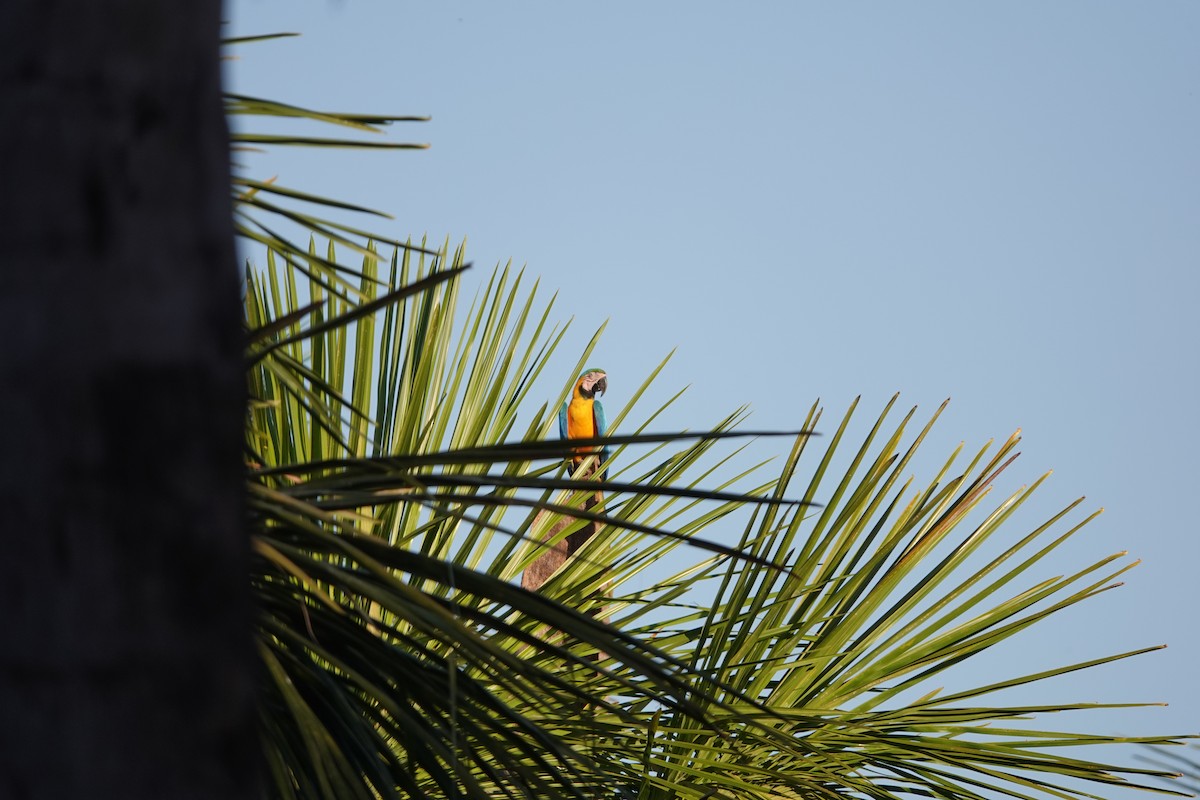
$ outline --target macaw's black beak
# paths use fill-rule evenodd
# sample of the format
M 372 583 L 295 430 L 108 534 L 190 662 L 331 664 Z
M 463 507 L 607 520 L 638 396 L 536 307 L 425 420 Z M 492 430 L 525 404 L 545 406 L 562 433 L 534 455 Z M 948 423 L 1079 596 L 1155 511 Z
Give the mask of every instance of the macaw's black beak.
M 607 389 L 607 377 L 601 377 L 593 386 L 593 393 L 599 393 L 603 394 Z

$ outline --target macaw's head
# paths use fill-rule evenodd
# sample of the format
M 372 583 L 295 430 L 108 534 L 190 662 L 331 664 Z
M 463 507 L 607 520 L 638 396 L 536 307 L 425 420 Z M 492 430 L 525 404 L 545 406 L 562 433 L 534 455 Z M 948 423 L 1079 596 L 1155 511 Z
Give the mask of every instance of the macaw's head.
M 581 396 L 585 398 L 591 399 L 598 393 L 603 394 L 607 388 L 607 378 L 606 374 L 603 370 L 592 368 L 588 368 L 579 378 L 576 385 L 576 389 Z

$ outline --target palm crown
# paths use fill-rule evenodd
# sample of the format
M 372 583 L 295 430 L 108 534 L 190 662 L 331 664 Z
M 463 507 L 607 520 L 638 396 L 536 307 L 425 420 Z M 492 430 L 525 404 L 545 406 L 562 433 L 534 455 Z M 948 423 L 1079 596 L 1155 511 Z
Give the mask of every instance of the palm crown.
M 1134 654 L 1126 653 L 940 695 L 941 675 L 1044 618 L 1104 591 L 1131 565 L 1115 555 L 1044 581 L 1030 570 L 1091 519 L 1075 502 L 1034 530 L 1011 531 L 1013 515 L 1043 480 L 993 500 L 997 479 L 1014 458 L 1018 437 L 971 452 L 956 449 L 926 481 L 905 477 L 931 425 L 887 403 L 860 442 L 851 440 L 856 406 L 826 427 L 818 404 L 785 439 L 791 446 L 774 474 L 757 467 L 717 480 L 734 462 L 726 444 L 743 433 L 744 413 L 738 410 L 700 434 L 657 434 L 671 407 L 639 408 L 657 369 L 635 388 L 609 430 L 616 465 L 602 481 L 573 479 L 561 466 L 572 450 L 551 432 L 574 378 L 549 402 L 532 394 L 569 333 L 519 272 L 497 269 L 464 312 L 461 301 L 464 251 L 385 239 L 261 198 L 349 206 L 241 177 L 234 186 L 243 234 L 263 246 L 264 265 L 247 270 L 248 375 L 251 403 L 247 421 L 248 485 L 264 687 L 260 718 L 272 794 L 283 797 L 870 797 L 1090 796 L 1088 784 L 1136 784 L 1159 771 L 1064 755 L 1066 746 L 1170 742 L 1043 730 L 1038 723 L 1047 713 L 1108 707 L 1093 703 L 1021 704 L 1020 686 Z M 535 593 L 513 583 L 542 551 L 587 524 L 597 532 Z M 229 112 L 279 114 L 363 128 L 405 118 L 331 115 L 245 98 L 229 98 Z M 329 241 L 302 248 L 263 217 L 282 216 Z M 234 140 L 260 144 L 329 143 L 312 137 L 270 140 L 239 133 Z M 586 373 L 598 331 L 567 375 Z

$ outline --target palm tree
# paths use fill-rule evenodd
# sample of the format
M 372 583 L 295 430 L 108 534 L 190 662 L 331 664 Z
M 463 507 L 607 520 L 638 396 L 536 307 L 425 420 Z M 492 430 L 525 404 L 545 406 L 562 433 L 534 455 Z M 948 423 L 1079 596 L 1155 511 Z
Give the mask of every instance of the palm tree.
M 269 795 L 284 797 L 871 797 L 1071 797 L 1165 773 L 1064 755 L 1065 748 L 1172 741 L 1044 730 L 1045 714 L 1107 707 L 1099 704 L 998 702 L 1027 684 L 1137 653 L 1123 654 L 940 695 L 929 682 L 1044 618 L 1106 590 L 1127 566 L 1115 556 L 1047 581 L 1026 576 L 1084 523 L 1074 503 L 1036 529 L 996 540 L 1040 482 L 990 503 L 989 491 L 1011 460 L 1017 438 L 963 457 L 957 451 L 924 483 L 902 478 L 930 427 L 885 407 L 860 444 L 849 444 L 853 406 L 819 447 L 810 435 L 823 416 L 814 404 L 775 475 L 755 468 L 721 480 L 743 420 L 737 411 L 700 435 L 647 433 L 669 408 L 637 410 L 652 373 L 614 424 L 616 455 L 605 481 L 575 480 L 563 472 L 564 444 L 547 439 L 555 400 L 530 409 L 532 387 L 567 334 L 519 276 L 501 269 L 457 325 L 463 253 L 376 236 L 301 210 L 301 203 L 353 208 L 241 174 L 233 179 L 235 225 L 266 263 L 247 272 L 245 377 L 237 365 L 224 137 L 216 107 L 215 3 L 138 19 L 81 12 L 57 17 L 54 40 L 14 36 L 1 61 L 5 78 L 2 174 L 29 191 L 4 195 L 16 270 L 5 301 L 4 384 L 0 408 L 13 421 L 3 482 L 13 615 L 0 640 L 3 786 L 12 796 L 249 794 L 253 789 L 247 743 L 246 541 L 261 678 L 258 717 Z M 599 532 L 535 594 L 515 585 L 556 516 L 575 519 L 557 537 L 589 524 Z M 226 96 L 226 113 L 305 118 L 365 131 L 413 118 L 326 114 L 260 99 Z M 95 116 L 72 126 L 79 104 L 45 104 L 38 80 L 93 92 Z M 0 10 L 1 29 L 45 33 L 37 3 L 14 2 Z M 234 146 L 345 144 L 344 140 L 237 133 Z M 638 583 L 671 556 L 688 560 L 671 575 Z M 329 242 L 323 254 L 288 232 L 297 225 Z M 113 194 L 112 168 L 138 180 L 137 191 Z M 32 309 L 63 309 L 52 337 Z M 252 399 L 244 418 L 235 399 L 244 376 Z M 45 183 L 31 168 L 56 163 L 60 179 Z M 131 43 L 114 67 L 102 44 Z M 242 530 L 236 512 L 241 474 L 247 496 Z M 134 147 L 96 147 L 136 131 Z M 237 431 L 244 431 L 244 464 L 236 464 Z M 123 278 L 98 286 L 98 267 Z M 736 524 L 737 546 L 717 543 Z M 78 413 L 49 413 L 65 401 Z
M 775 475 L 754 468 L 724 480 L 744 415 L 735 412 L 700 435 L 654 434 L 671 408 L 636 410 L 652 373 L 614 424 L 616 457 L 605 481 L 574 480 L 563 472 L 564 445 L 546 438 L 556 400 L 531 410 L 532 388 L 566 335 L 547 306 L 509 269 L 496 272 L 456 328 L 464 254 L 378 236 L 302 211 L 301 203 L 353 207 L 238 174 L 233 181 L 235 225 L 266 263 L 247 271 L 246 526 L 250 535 L 260 671 L 259 726 L 270 794 L 286 798 L 410 796 L 581 796 L 774 798 L 832 796 L 1087 796 L 1087 786 L 1139 782 L 1161 772 L 1093 761 L 1093 745 L 1169 742 L 1162 736 L 1133 739 L 1045 730 L 1036 723 L 1051 712 L 1106 708 L 1089 704 L 984 704 L 982 698 L 1131 653 L 945 694 L 930 691 L 930 681 L 1051 614 L 1100 593 L 1126 568 L 1114 557 L 1046 582 L 1025 576 L 1084 523 L 1073 504 L 1042 526 L 989 547 L 1041 481 L 988 506 L 989 490 L 1012 457 L 1015 440 L 962 457 L 956 452 L 923 484 L 902 478 L 928 429 L 887 405 L 860 444 L 850 444 L 852 407 L 820 448 L 809 436 L 823 415 L 814 404 Z M 185 399 L 138 392 L 120 441 L 146 430 L 143 468 L 114 473 L 113 497 L 142 501 L 173 498 L 159 483 L 179 475 L 153 459 L 166 431 L 221 452 L 222 395 L 191 391 Z M 227 663 L 237 686 L 239 606 L 237 546 L 227 558 L 188 564 L 185 576 L 160 563 L 142 577 L 177 576 L 174 589 L 204 607 L 205 636 L 189 638 L 187 652 Z M 160 763 L 242 764 L 221 778 L 229 790 L 250 788 L 244 759 L 221 760 L 210 746 L 232 742 L 242 691 L 217 696 L 188 679 L 186 709 L 198 714 L 173 729 L 209 737 L 147 741 L 167 750 Z M 577 519 L 557 535 L 592 524 L 600 532 L 535 594 L 515 585 L 556 516 Z M 326 114 L 255 98 L 226 96 L 226 112 L 304 118 L 370 132 L 401 117 Z M 342 140 L 240 133 L 233 145 L 342 144 Z M 24 675 L 28 640 L 4 648 L 9 677 Z M 32 738 L 24 726 L 0 748 L 10 769 Z M 201 483 L 187 483 L 215 516 L 228 507 Z M 30 773 L 58 788 L 62 776 L 41 760 L 29 760 Z M 330 243 L 321 253 L 294 234 L 296 225 Z M 732 524 L 742 531 L 736 548 L 718 545 Z M 196 529 L 237 531 L 199 515 Z M 5 683 L 6 710 L 24 690 Z M 44 581 L 43 558 L 23 581 Z M 637 579 L 674 562 L 674 575 Z M 163 637 L 180 630 L 176 618 L 164 618 Z M 603 503 L 585 511 L 581 502 L 600 491 Z M 102 758 L 121 750 L 122 739 L 111 738 Z M 26 564 L 25 546 L 7 551 Z
M 985 702 L 984 697 L 1135 654 L 1125 653 L 939 696 L 934 679 L 1048 616 L 1107 590 L 1130 565 L 1115 555 L 1050 581 L 1025 576 L 1095 515 L 1078 516 L 1078 501 L 1034 530 L 1016 535 L 1005 526 L 1042 480 L 987 506 L 993 484 L 1014 457 L 1018 437 L 965 456 L 958 451 L 923 485 L 903 478 L 934 419 L 912 432 L 913 411 L 894 421 L 890 402 L 836 475 L 856 408 L 848 410 L 818 453 L 808 434 L 822 419 L 812 408 L 778 474 L 763 478 L 759 468 L 707 490 L 702 488 L 732 455 L 719 450 L 743 420 L 736 412 L 697 438 L 645 433 L 669 407 L 637 412 L 650 375 L 615 422 L 617 454 L 607 482 L 573 480 L 563 471 L 564 445 L 547 439 L 556 409 L 597 339 L 585 347 L 556 400 L 528 412 L 529 393 L 567 333 L 517 273 L 498 269 L 464 315 L 458 312 L 463 252 L 442 247 L 433 256 L 401 247 L 387 260 L 365 246 L 354 299 L 336 294 L 268 250 L 265 269 L 249 271 L 246 303 L 252 335 L 251 494 L 258 591 L 264 602 L 259 647 L 269 672 L 263 720 L 275 790 L 284 796 L 875 797 L 1090 796 L 1086 784 L 1137 785 L 1158 771 L 1065 756 L 1062 747 L 1172 740 L 1047 731 L 1018 720 L 1111 707 L 1107 704 Z M 557 537 L 592 524 L 600 531 L 535 595 L 514 585 L 558 515 L 574 519 Z M 670 553 L 691 560 L 670 577 L 654 573 Z M 743 533 L 735 548 L 720 547 L 717 532 L 737 524 Z M 338 263 L 332 246 L 306 268 Z M 598 488 L 605 501 L 590 512 L 581 509 Z
M 0 795 L 7 798 L 92 797 L 249 797 L 255 795 L 251 605 L 245 575 L 250 559 L 241 511 L 244 382 L 237 271 L 230 220 L 228 137 L 221 106 L 218 55 L 221 3 L 213 1 L 176 4 L 11 1 L 0 4 L 0 234 L 5 244 L 5 282 L 0 294 L 0 411 L 6 424 L 0 468 L 5 622 L 0 633 Z

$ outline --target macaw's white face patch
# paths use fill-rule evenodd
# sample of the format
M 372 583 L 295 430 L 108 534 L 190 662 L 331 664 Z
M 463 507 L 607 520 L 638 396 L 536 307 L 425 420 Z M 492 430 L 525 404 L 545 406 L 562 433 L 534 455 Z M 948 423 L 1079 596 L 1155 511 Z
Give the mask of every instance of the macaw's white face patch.
M 586 396 L 591 397 L 598 392 L 602 394 L 607 390 L 607 382 L 606 373 L 597 370 L 586 373 L 582 378 L 580 382 L 581 392 Z

